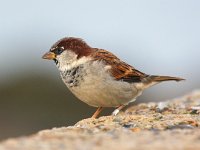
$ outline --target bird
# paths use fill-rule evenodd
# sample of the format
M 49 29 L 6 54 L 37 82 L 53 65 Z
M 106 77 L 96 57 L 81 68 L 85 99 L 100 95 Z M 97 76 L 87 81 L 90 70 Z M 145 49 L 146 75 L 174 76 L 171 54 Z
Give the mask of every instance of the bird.
M 64 83 L 71 92 L 80 100 L 91 106 L 98 108 L 94 113 L 91 118 L 97 118 L 103 109 L 103 108 L 114 107 L 115 109 L 111 115 L 116 115 L 126 106 L 135 101 L 137 97 L 141 95 L 144 90 L 152 86 L 165 81 L 180 81 L 184 80 L 184 78 L 167 76 L 153 75 L 146 74 L 138 70 L 132 66 L 121 60 L 117 56 L 106 50 L 98 48 L 94 48 L 88 45 L 83 39 L 74 37 L 64 37 L 51 46 L 50 50 L 43 55 L 42 58 L 54 61 L 60 73 L 62 79 Z

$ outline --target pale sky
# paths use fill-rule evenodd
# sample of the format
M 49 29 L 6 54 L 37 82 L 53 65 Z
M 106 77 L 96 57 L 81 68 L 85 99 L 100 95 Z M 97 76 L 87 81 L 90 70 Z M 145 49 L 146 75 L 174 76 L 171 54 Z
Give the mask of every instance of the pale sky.
M 200 65 L 200 1 L 196 0 L 117 0 L 103 0 L 99 1 L 91 0 L 35 0 L 30 1 L 24 0 L 13 1 L 8 0 L 6 1 L 1 1 L 0 10 L 0 16 L 1 20 L 0 29 L 0 50 L 1 54 L 0 65 L 1 70 L 0 79 L 4 77 L 13 76 L 15 72 L 20 73 L 20 71 L 32 68 L 36 70 L 47 69 L 44 71 L 53 70 L 53 73 L 57 71 L 52 62 L 47 62 L 41 59 L 41 55 L 49 49 L 51 45 L 59 39 L 66 36 L 73 36 L 82 38 L 92 46 L 106 49 L 114 53 L 125 61 L 144 72 L 151 74 L 159 74 L 180 76 L 188 79 L 188 82 L 183 84 L 185 91 L 199 87 Z M 172 88 L 179 88 L 175 84 Z

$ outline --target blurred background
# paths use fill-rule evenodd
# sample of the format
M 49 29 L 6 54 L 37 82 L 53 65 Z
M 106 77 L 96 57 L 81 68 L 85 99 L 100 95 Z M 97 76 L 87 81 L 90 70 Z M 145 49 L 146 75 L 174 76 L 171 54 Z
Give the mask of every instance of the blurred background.
M 91 46 L 107 49 L 138 69 L 146 73 L 153 74 L 179 76 L 187 79 L 187 81 L 179 83 L 171 82 L 163 83 L 145 91 L 143 95 L 137 99 L 137 103 L 151 101 L 162 101 L 180 96 L 200 87 L 200 63 L 199 59 L 200 51 L 200 1 L 196 0 L 123 0 L 103 0 L 99 1 L 89 0 L 75 0 L 71 1 L 67 0 L 38 0 L 30 1 L 22 0 L 14 1 L 8 0 L 6 1 L 1 1 L 0 10 L 0 50 L 1 54 L 0 67 L 0 140 L 10 137 L 28 135 L 37 131 L 48 128 L 72 125 L 81 119 L 90 117 L 96 109 L 90 107 L 76 99 L 67 89 L 61 80 L 55 64 L 51 61 L 42 60 L 41 56 L 48 51 L 52 44 L 62 37 L 71 36 L 83 38 Z M 113 109 L 104 112 L 104 115 L 109 115 Z

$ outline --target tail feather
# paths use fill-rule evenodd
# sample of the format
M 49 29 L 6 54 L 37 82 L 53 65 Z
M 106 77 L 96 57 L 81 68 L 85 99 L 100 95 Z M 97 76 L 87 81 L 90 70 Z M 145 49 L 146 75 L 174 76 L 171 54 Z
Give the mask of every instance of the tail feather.
M 150 76 L 149 76 L 152 81 L 156 82 L 169 81 L 178 81 L 176 82 L 180 81 L 185 80 L 185 79 L 177 77 L 164 76 L 160 76 L 152 75 Z
M 176 82 L 180 81 L 185 80 L 185 79 L 177 77 L 165 76 L 149 75 L 147 77 L 142 80 L 142 84 L 138 84 L 137 87 L 138 89 L 142 89 L 143 90 L 147 88 L 157 84 L 164 81 L 178 81 Z

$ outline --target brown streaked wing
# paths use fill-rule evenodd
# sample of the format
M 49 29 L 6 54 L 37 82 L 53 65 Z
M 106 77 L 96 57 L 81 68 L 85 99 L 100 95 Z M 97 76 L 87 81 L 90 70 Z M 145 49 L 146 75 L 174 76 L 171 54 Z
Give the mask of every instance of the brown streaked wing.
M 111 66 L 112 68 L 110 70 L 111 73 L 116 80 L 122 80 L 126 82 L 140 82 L 143 78 L 147 76 L 147 75 L 137 70 L 133 67 L 129 65 L 122 61 L 114 55 L 111 53 L 105 50 L 101 49 L 94 49 L 96 50 L 93 54 L 94 59 L 97 60 L 104 61 L 106 64 Z

